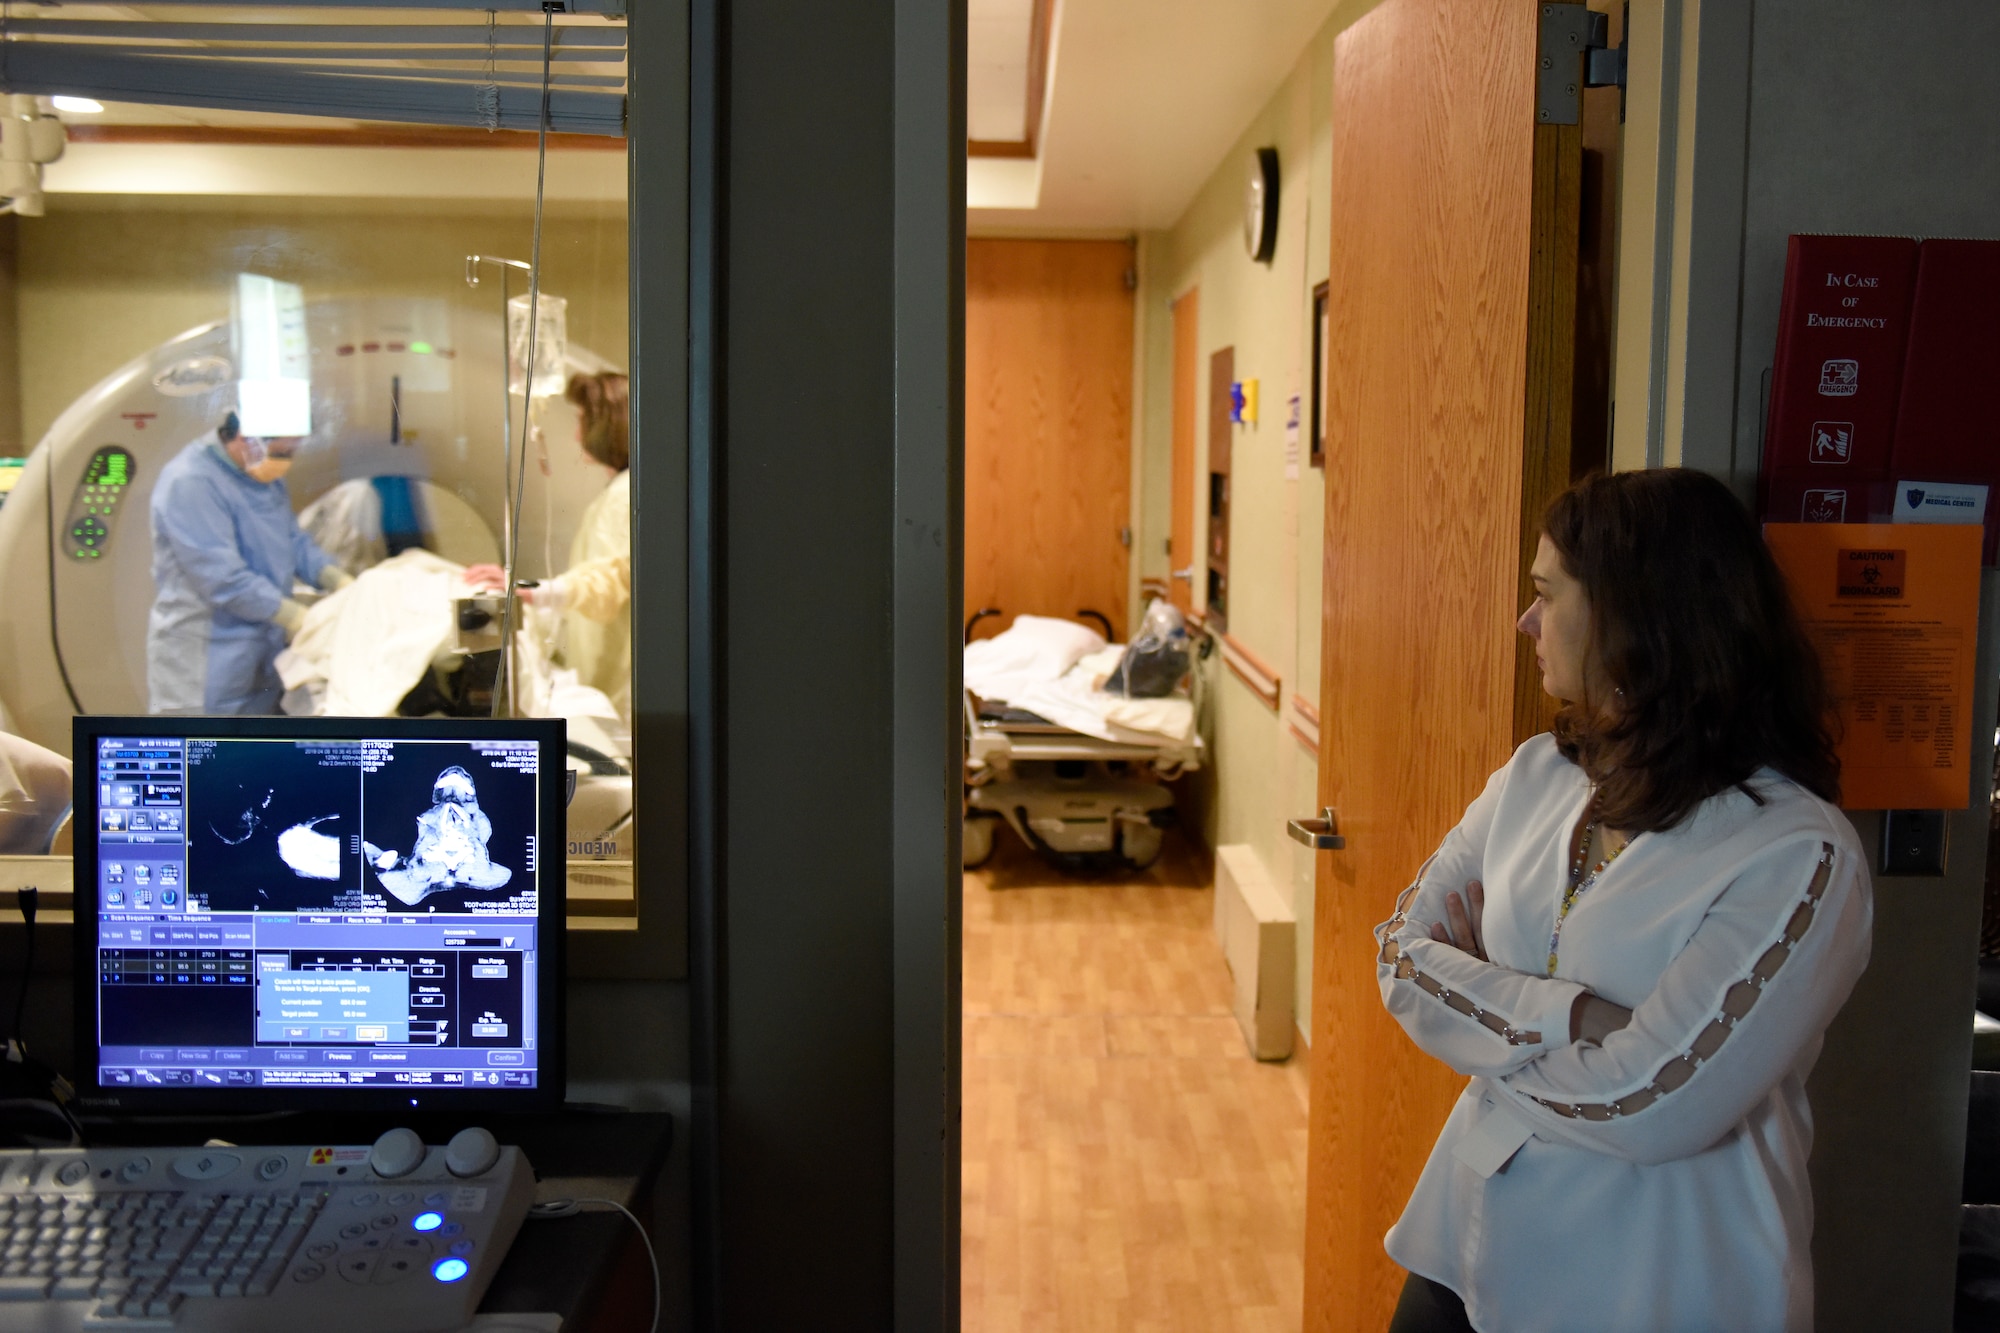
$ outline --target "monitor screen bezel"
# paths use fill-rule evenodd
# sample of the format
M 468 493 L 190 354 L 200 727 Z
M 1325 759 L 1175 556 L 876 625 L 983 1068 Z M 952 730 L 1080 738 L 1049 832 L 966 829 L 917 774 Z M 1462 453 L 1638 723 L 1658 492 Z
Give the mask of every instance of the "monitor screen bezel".
M 503 719 L 145 716 L 76 716 L 71 736 L 78 775 L 74 789 L 74 949 L 75 1087 L 83 1114 L 250 1114 L 295 1110 L 372 1112 L 477 1111 L 492 1114 L 547 1112 L 560 1107 L 566 1090 L 566 723 L 560 719 Z M 537 1086 L 528 1088 L 354 1087 L 291 1086 L 152 1088 L 101 1085 L 98 1034 L 99 843 L 98 788 L 92 766 L 101 737 L 160 736 L 224 739 L 533 740 L 539 749 L 539 824 L 555 834 L 538 842 Z

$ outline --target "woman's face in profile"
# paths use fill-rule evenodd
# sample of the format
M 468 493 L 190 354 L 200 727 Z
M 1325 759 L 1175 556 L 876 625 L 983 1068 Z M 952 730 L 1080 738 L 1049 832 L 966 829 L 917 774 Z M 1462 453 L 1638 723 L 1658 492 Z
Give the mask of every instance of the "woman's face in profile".
M 1542 537 L 1531 570 L 1536 597 L 1517 623 L 1517 627 L 1535 641 L 1545 691 L 1563 701 L 1580 701 L 1584 696 L 1586 647 L 1590 623 L 1590 606 L 1581 583 L 1566 570 L 1558 552 L 1546 535 Z

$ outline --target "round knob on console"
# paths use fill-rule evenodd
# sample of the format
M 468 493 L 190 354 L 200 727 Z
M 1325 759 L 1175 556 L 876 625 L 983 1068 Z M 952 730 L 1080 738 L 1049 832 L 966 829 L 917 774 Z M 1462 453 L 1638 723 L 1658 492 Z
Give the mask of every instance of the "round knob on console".
M 423 1163 L 427 1150 L 420 1136 L 411 1129 L 400 1127 L 387 1131 L 376 1140 L 370 1153 L 370 1165 L 376 1174 L 384 1178 L 394 1178 L 406 1175 Z
M 472 1126 L 456 1134 L 447 1146 L 445 1158 L 447 1167 L 455 1177 L 469 1177 L 482 1175 L 493 1167 L 499 1157 L 499 1146 L 493 1135 L 486 1129 Z

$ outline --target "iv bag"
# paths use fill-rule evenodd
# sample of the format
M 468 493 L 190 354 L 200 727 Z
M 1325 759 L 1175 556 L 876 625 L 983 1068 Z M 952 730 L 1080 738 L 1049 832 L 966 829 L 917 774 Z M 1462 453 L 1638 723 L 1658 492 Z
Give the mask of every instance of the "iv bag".
M 538 300 L 532 391 L 534 397 L 551 397 L 562 394 L 566 381 L 565 367 L 567 352 L 566 321 L 566 298 L 541 293 Z M 527 390 L 527 377 L 523 370 L 528 356 L 530 296 L 512 297 L 507 304 L 508 384 L 510 393 L 520 394 Z

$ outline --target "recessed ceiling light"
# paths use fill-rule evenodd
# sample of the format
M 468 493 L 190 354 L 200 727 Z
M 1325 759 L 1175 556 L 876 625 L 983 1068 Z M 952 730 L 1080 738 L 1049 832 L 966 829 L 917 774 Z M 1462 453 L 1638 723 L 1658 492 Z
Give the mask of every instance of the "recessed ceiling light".
M 58 95 L 51 98 L 55 110 L 79 114 L 97 114 L 104 110 L 102 103 L 94 99 L 83 97 Z

